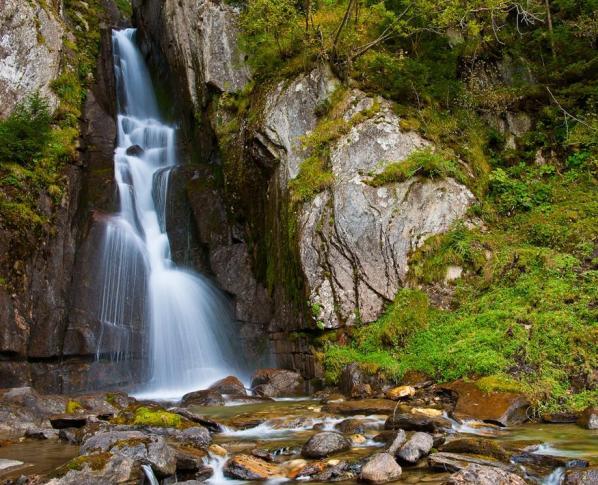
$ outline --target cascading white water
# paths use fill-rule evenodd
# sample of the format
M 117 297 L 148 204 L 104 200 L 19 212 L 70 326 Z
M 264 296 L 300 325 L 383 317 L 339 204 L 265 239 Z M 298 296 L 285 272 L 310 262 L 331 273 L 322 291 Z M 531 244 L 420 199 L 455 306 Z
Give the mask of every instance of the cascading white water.
M 126 355 L 131 325 L 133 302 L 143 298 L 143 328 L 148 334 L 148 381 L 139 394 L 156 399 L 175 399 L 187 392 L 200 389 L 224 376 L 241 372 L 241 360 L 231 341 L 232 321 L 225 298 L 203 276 L 176 267 L 171 259 L 170 243 L 166 231 L 166 212 L 170 173 L 176 164 L 175 129 L 161 122 L 149 73 L 139 50 L 134 41 L 135 29 L 113 31 L 114 63 L 119 112 L 117 122 L 118 137 L 114 160 L 120 207 L 120 211 L 108 220 L 104 239 L 103 278 L 100 317 L 104 326 L 110 327 L 112 336 L 123 330 L 118 354 Z

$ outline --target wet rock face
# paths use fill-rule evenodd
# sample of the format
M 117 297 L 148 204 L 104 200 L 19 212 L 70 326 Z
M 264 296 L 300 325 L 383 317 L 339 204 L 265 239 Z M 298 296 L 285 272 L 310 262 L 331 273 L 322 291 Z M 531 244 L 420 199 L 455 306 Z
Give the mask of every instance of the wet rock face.
M 135 2 L 136 12 L 142 31 L 151 32 L 153 36 L 159 31 L 161 36 L 150 40 L 158 42 L 163 55 L 176 64 L 185 79 L 182 84 L 186 95 L 195 105 L 196 110 L 200 110 L 207 99 L 208 88 L 213 88 L 221 92 L 235 92 L 241 90 L 250 79 L 250 73 L 238 48 L 238 11 L 227 3 L 211 0 L 195 1 L 191 0 L 175 1 L 139 0 Z
M 341 434 L 334 432 L 322 432 L 312 436 L 302 448 L 302 455 L 307 458 L 322 458 L 338 452 L 345 451 L 351 447 L 351 443 Z
M 28 95 L 36 91 L 49 99 L 52 107 L 56 106 L 58 100 L 50 88 L 51 82 L 58 76 L 64 31 L 60 18 L 49 6 L 43 7 L 36 2 L 30 2 L 26 0 L 4 0 L 0 13 L 0 101 L 0 118 L 7 116 L 18 102 L 22 100 Z
M 374 188 L 367 184 L 370 174 L 381 172 L 388 163 L 404 160 L 412 151 L 428 146 L 428 142 L 414 132 L 403 132 L 390 104 L 383 100 L 375 100 L 356 90 L 352 94 L 343 118 L 349 122 L 360 113 L 380 105 L 379 111 L 368 119 L 356 123 L 348 134 L 332 144 L 330 158 L 334 181 L 332 187 L 304 204 L 300 213 L 299 255 L 311 306 L 316 309 L 314 317 L 327 328 L 336 328 L 361 321 L 370 322 L 377 318 L 385 305 L 403 285 L 408 269 L 408 255 L 430 236 L 446 231 L 454 221 L 464 216 L 475 197 L 468 189 L 451 179 L 436 181 L 412 179 L 403 183 Z M 264 164 L 277 165 L 271 159 L 279 163 L 273 176 L 282 190 L 298 175 L 301 163 L 308 155 L 300 140 L 317 125 L 317 107 L 327 99 L 339 83 L 326 67 L 321 67 L 289 83 L 281 83 L 267 97 L 262 126 L 255 135 L 258 144 L 269 156 L 263 156 Z
M 382 102 L 380 112 L 369 119 L 358 124 L 332 148 L 331 156 L 332 170 L 335 180 L 331 190 L 319 194 L 309 203 L 304 206 L 301 221 L 300 251 L 303 270 L 309 286 L 310 303 L 319 309 L 315 317 L 329 329 L 354 324 L 359 320 L 370 323 L 379 316 L 386 302 L 390 301 L 403 285 L 408 269 L 408 256 L 430 236 L 448 230 L 452 223 L 464 216 L 467 209 L 474 201 L 473 193 L 453 180 L 421 180 L 416 178 L 382 187 L 372 187 L 367 184 L 368 174 L 380 172 L 387 163 L 400 162 L 415 150 L 425 147 L 429 144 L 415 132 L 402 132 L 399 126 L 399 119 L 392 111 L 389 103 Z M 357 92 L 353 95 L 356 100 L 365 96 Z

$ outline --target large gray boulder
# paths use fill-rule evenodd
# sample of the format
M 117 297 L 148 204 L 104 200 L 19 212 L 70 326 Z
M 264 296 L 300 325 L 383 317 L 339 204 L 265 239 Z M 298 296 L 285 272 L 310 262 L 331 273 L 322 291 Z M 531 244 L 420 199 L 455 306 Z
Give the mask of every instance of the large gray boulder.
M 331 160 L 334 182 L 331 189 L 321 193 L 303 207 L 301 216 L 299 244 L 302 267 L 308 283 L 310 304 L 318 310 L 315 318 L 327 328 L 375 320 L 404 284 L 408 268 L 409 254 L 423 244 L 428 237 L 447 231 L 454 222 L 464 217 L 467 210 L 474 200 L 473 194 L 464 186 L 452 179 L 430 180 L 415 178 L 381 187 L 372 187 L 367 183 L 371 176 L 382 171 L 389 163 L 403 160 L 414 151 L 430 144 L 416 133 L 401 131 L 399 120 L 388 102 L 381 100 L 379 112 L 370 118 L 356 124 L 349 133 L 338 140 L 331 149 Z M 356 91 L 352 104 L 368 109 L 375 101 Z
M 59 74 L 64 29 L 59 16 L 49 3 L 24 0 L 2 0 L 0 12 L 0 118 L 7 116 L 17 103 L 33 92 L 38 91 L 50 101 L 52 107 L 56 106 L 58 100 L 50 88 L 51 83 Z
M 415 132 L 403 131 L 390 103 L 382 99 L 374 99 L 354 89 L 345 101 L 343 119 L 351 128 L 347 134 L 330 143 L 330 163 L 334 181 L 331 186 L 300 207 L 298 237 L 301 266 L 307 285 L 310 305 L 318 322 L 325 328 L 335 328 L 356 323 L 374 321 L 405 283 L 409 254 L 420 246 L 428 237 L 447 231 L 454 222 L 464 217 L 475 198 L 468 188 L 452 179 L 428 180 L 415 177 L 404 182 L 378 187 L 367 185 L 372 176 L 382 171 L 390 163 L 402 161 L 416 150 L 429 147 L 430 143 Z M 327 102 L 339 83 L 326 66 L 321 66 L 289 83 L 281 83 L 267 96 L 261 127 L 254 135 L 270 158 L 278 162 L 274 177 L 278 177 L 278 186 L 284 190 L 298 176 L 302 162 L 309 156 L 309 149 L 305 147 L 305 136 L 316 128 L 318 107 Z
M 326 431 L 313 435 L 302 448 L 301 454 L 307 458 L 323 458 L 332 454 L 347 450 L 351 447 L 351 443 L 340 433 Z

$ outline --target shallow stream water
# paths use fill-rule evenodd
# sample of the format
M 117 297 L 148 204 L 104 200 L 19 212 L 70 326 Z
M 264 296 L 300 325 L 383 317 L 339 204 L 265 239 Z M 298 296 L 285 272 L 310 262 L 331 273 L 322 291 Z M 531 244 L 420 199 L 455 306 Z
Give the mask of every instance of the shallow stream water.
M 333 430 L 335 425 L 350 416 L 336 416 L 324 413 L 320 402 L 311 400 L 283 400 L 272 402 L 219 407 L 190 407 L 193 411 L 215 420 L 226 427 L 225 432 L 214 435 L 214 442 L 221 445 L 228 450 L 230 456 L 237 453 L 248 452 L 257 447 L 276 448 L 289 455 L 281 459 L 294 459 L 293 452 L 298 452 L 311 435 L 321 430 Z M 538 444 L 537 454 L 589 460 L 590 464 L 598 465 L 598 430 L 586 430 L 572 424 L 526 424 L 510 428 L 499 428 L 491 426 L 460 426 L 453 430 L 454 436 L 481 436 L 508 444 L 523 443 Z M 46 473 L 67 462 L 78 453 L 78 447 L 63 444 L 54 440 L 27 440 L 14 444 L 0 447 L 0 458 L 14 459 L 26 462 L 25 466 L 0 473 L 0 478 L 15 477 L 23 474 Z M 372 439 L 384 428 L 385 416 L 351 416 L 365 421 L 366 430 L 363 434 L 365 441 L 354 445 L 350 451 L 335 455 L 331 459 L 353 461 L 372 454 L 383 446 Z M 447 478 L 447 473 L 432 472 L 425 467 L 404 467 L 401 479 L 395 483 L 417 483 L 440 484 Z M 215 474 L 207 483 L 232 485 L 242 482 L 225 479 L 222 473 L 225 458 L 206 459 L 215 470 Z M 558 471 L 552 476 L 546 474 L 539 483 L 558 483 Z M 342 483 L 353 484 L 357 481 L 347 481 Z

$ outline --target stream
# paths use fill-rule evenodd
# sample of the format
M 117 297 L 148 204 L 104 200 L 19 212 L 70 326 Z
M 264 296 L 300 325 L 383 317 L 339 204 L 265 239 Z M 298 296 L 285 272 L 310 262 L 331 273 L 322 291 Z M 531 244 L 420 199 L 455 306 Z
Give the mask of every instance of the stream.
M 231 484 L 247 482 L 226 479 L 222 471 L 227 458 L 239 453 L 250 453 L 257 448 L 269 450 L 277 456 L 273 461 L 288 471 L 299 462 L 301 446 L 316 432 L 335 429 L 336 425 L 349 418 L 359 420 L 364 431 L 349 436 L 353 442 L 352 449 L 334 455 L 324 461 L 337 460 L 352 463 L 383 449 L 385 444 L 376 437 L 384 430 L 385 415 L 353 416 L 342 416 L 322 412 L 322 401 L 307 399 L 287 399 L 268 402 L 214 407 L 190 406 L 190 410 L 219 423 L 224 427 L 224 431 L 213 435 L 214 443 L 226 449 L 228 456 L 207 455 L 204 462 L 215 470 L 207 484 Z M 573 424 L 526 424 L 509 428 L 501 428 L 481 423 L 470 423 L 466 426 L 458 426 L 450 432 L 448 439 L 463 437 L 482 437 L 496 441 L 506 447 L 523 448 L 529 449 L 533 455 L 547 456 L 565 459 L 583 459 L 594 465 L 598 465 L 598 430 L 585 430 Z M 26 464 L 0 473 L 0 479 L 14 478 L 23 474 L 46 473 L 65 463 L 78 454 L 78 447 L 65 444 L 57 440 L 26 440 L 0 447 L 0 459 L 22 460 Z M 411 467 L 405 466 L 400 480 L 391 483 L 418 483 L 441 484 L 450 474 L 428 469 L 423 459 L 419 465 Z M 529 482 L 548 485 L 559 483 L 563 470 L 556 468 L 540 468 L 542 475 L 529 478 Z M 268 481 L 301 482 L 281 478 Z M 357 483 L 357 480 L 344 480 L 348 484 Z

